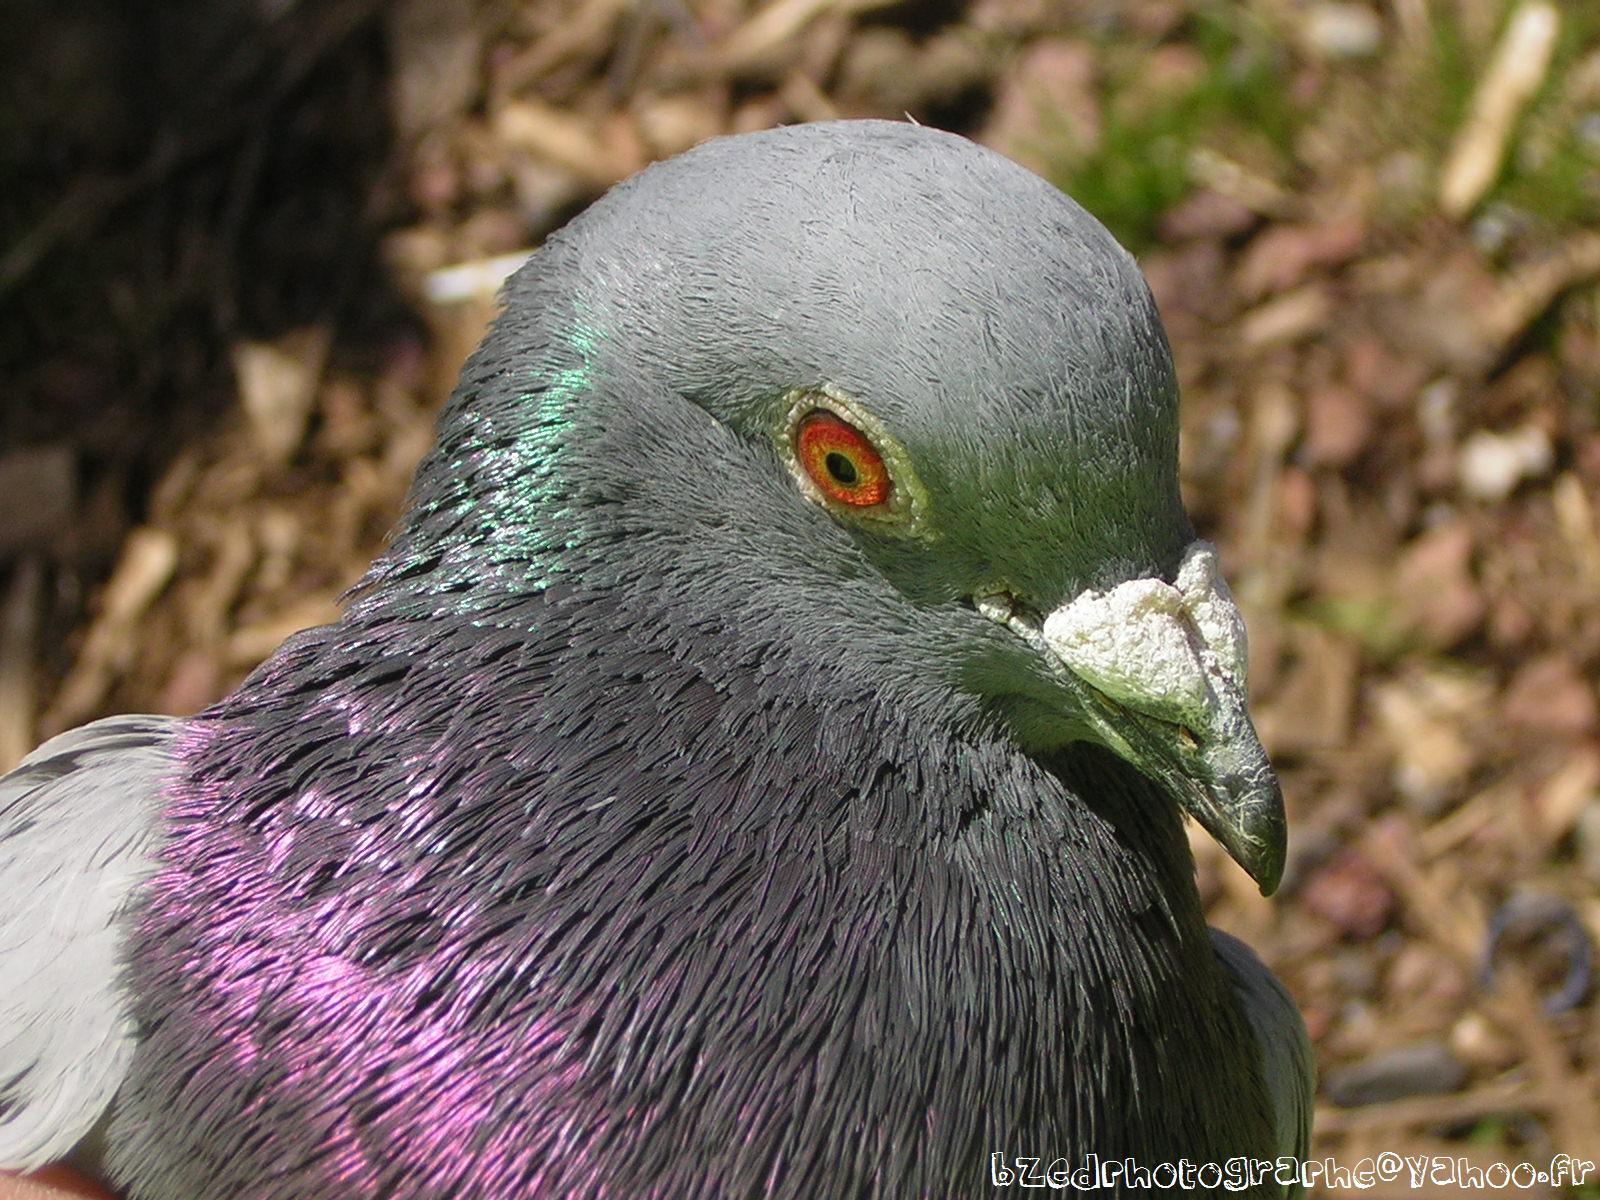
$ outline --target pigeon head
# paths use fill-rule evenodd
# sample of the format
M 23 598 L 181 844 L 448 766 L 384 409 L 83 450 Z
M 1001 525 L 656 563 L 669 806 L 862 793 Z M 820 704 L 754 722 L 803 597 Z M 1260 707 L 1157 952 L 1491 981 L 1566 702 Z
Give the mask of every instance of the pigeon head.
M 720 139 L 653 168 L 615 189 L 554 238 L 508 286 L 507 310 L 467 369 L 379 578 L 452 592 L 485 609 L 513 607 L 517 594 L 560 586 L 607 587 L 633 596 L 632 617 L 678 628 L 684 655 L 696 652 L 685 628 L 738 627 L 745 643 L 810 665 L 823 704 L 831 686 L 871 690 L 896 699 L 930 727 L 998 727 L 1029 755 L 1048 756 L 1075 742 L 1097 742 L 1137 768 L 1210 831 L 1267 892 L 1277 886 L 1285 843 L 1281 795 L 1246 712 L 1244 631 L 1209 546 L 1196 540 L 1177 489 L 1176 379 L 1154 304 L 1133 260 L 1090 215 L 1044 180 L 967 140 L 908 124 L 843 121 Z

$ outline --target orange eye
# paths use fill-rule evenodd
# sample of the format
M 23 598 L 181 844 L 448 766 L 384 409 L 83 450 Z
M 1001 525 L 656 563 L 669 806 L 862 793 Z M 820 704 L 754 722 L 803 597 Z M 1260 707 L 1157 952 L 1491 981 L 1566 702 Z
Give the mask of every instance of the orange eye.
M 891 480 L 881 456 L 862 432 L 827 409 L 817 409 L 802 418 L 796 430 L 795 441 L 798 458 L 809 477 L 826 497 L 837 502 L 858 507 L 881 505 L 891 493 Z

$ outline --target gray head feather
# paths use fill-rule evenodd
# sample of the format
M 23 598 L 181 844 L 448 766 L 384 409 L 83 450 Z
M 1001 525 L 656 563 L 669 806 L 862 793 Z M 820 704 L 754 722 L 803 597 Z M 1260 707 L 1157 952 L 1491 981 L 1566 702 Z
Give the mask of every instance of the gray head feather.
M 1189 536 L 1176 485 L 1176 386 L 1165 339 L 1147 287 L 1131 257 L 1071 198 L 1008 160 L 954 135 L 888 122 L 844 122 L 788 128 L 707 145 L 648 170 L 604 197 L 564 234 L 580 317 L 614 353 L 613 366 L 692 400 L 741 436 L 765 438 L 774 399 L 797 387 L 830 384 L 863 399 L 904 444 L 932 495 L 941 571 L 948 581 L 1004 577 L 1048 607 L 1090 584 L 1168 569 Z

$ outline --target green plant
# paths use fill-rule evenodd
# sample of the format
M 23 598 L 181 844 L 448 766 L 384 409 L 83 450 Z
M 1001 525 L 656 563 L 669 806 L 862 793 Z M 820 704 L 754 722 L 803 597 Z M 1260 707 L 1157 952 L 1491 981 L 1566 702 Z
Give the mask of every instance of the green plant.
M 1582 124 L 1585 115 L 1600 106 L 1600 94 L 1582 95 L 1569 87 L 1578 64 L 1600 51 L 1600 5 L 1560 4 L 1559 36 L 1541 87 L 1516 126 L 1496 182 L 1482 202 L 1499 201 L 1551 225 L 1587 224 L 1600 217 L 1600 151 L 1585 141 Z M 1495 51 L 1495 45 L 1471 46 L 1447 5 L 1434 10 L 1426 56 L 1405 88 L 1416 124 L 1415 133 L 1432 157 L 1442 162 L 1468 117 L 1472 100 Z M 1502 15 L 1501 34 L 1514 6 L 1507 4 Z
M 1225 143 L 1251 143 L 1274 156 L 1289 156 L 1300 114 L 1286 92 L 1286 59 L 1282 47 L 1239 10 L 1218 4 L 1191 16 L 1178 41 L 1194 50 L 1201 68 L 1193 79 L 1147 94 L 1143 92 L 1150 48 L 1108 44 L 1102 47 L 1108 73 L 1099 108 L 1100 135 L 1093 145 L 1083 146 L 1063 121 L 1047 122 L 1045 156 L 1055 164 L 1051 177 L 1137 252 L 1152 241 L 1158 217 L 1188 195 L 1195 185 L 1191 167 L 1194 150 L 1203 146 L 1218 148 Z

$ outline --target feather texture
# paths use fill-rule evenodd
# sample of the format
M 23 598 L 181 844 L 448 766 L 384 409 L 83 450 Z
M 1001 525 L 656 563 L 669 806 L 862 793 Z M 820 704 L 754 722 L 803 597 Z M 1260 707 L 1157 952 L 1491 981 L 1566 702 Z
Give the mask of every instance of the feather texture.
M 140 883 L 154 871 L 162 781 L 170 773 L 178 723 L 170 718 L 133 716 L 104 720 L 62 735 L 42 745 L 0 782 L 0 875 L 5 897 L 0 914 L 0 1169 L 28 1170 L 65 1155 L 105 1115 L 132 1057 L 134 1034 L 122 972 L 130 909 Z
M 105 1130 L 107 1168 L 133 1200 L 721 1200 L 951 1200 L 988 1195 L 991 1153 L 1208 1161 L 1273 1154 L 1284 1133 L 1286 1007 L 1263 1018 L 1254 970 L 1207 937 L 1177 803 L 1115 753 L 1085 742 L 1084 705 L 1109 705 L 972 602 L 998 588 L 1041 611 L 1131 578 L 1171 578 L 1193 536 L 1176 489 L 1176 380 L 1149 293 L 1132 261 L 1086 213 L 1041 180 L 954 135 L 884 122 L 842 122 L 714 141 L 623 184 L 548 242 L 508 286 L 506 311 L 464 369 L 394 536 L 333 625 L 294 636 L 232 695 L 180 727 L 144 725 L 145 747 L 49 782 L 47 765 L 23 769 L 12 810 L 60 788 L 59 829 L 42 835 L 19 816 L 3 880 L 108 875 L 97 961 L 47 988 L 98 1002 L 109 1024 L 78 1052 L 106 1063 L 93 1097 L 27 1155 L 51 1154 L 120 1087 Z M 798 485 L 788 420 L 817 388 L 894 440 L 888 470 L 915 468 L 917 521 L 902 537 L 830 509 Z M 137 849 L 120 875 L 99 866 L 106 832 Z M 111 813 L 84 800 L 100 777 L 120 779 Z M 26 1025 L 71 1040 L 42 1008 Z
M 1264 966 L 1247 944 L 1219 930 L 1210 930 L 1215 953 L 1233 987 L 1259 1053 L 1272 1105 L 1277 1136 L 1276 1155 L 1303 1161 L 1309 1157 L 1316 1078 L 1314 1055 L 1302 1018 L 1282 983 Z M 1288 1198 L 1299 1194 L 1299 1188 L 1285 1193 Z
M 1143 780 L 1103 751 L 1073 751 L 1047 771 L 986 730 L 962 740 L 927 736 L 874 695 L 789 656 L 763 655 L 704 612 L 693 629 L 567 586 L 474 625 L 434 619 L 382 630 L 385 653 L 354 664 L 343 649 L 380 631 L 360 624 L 306 638 L 192 729 L 167 861 L 142 928 L 134 974 L 149 1033 L 113 1125 L 114 1169 L 140 1197 L 275 1200 L 330 1194 L 406 1198 L 958 1197 L 987 1195 L 986 1155 L 998 1148 L 1200 1159 L 1271 1147 L 1271 1115 L 1247 1028 L 1214 961 L 1192 890 L 1164 886 L 1189 868 L 1178 817 Z

